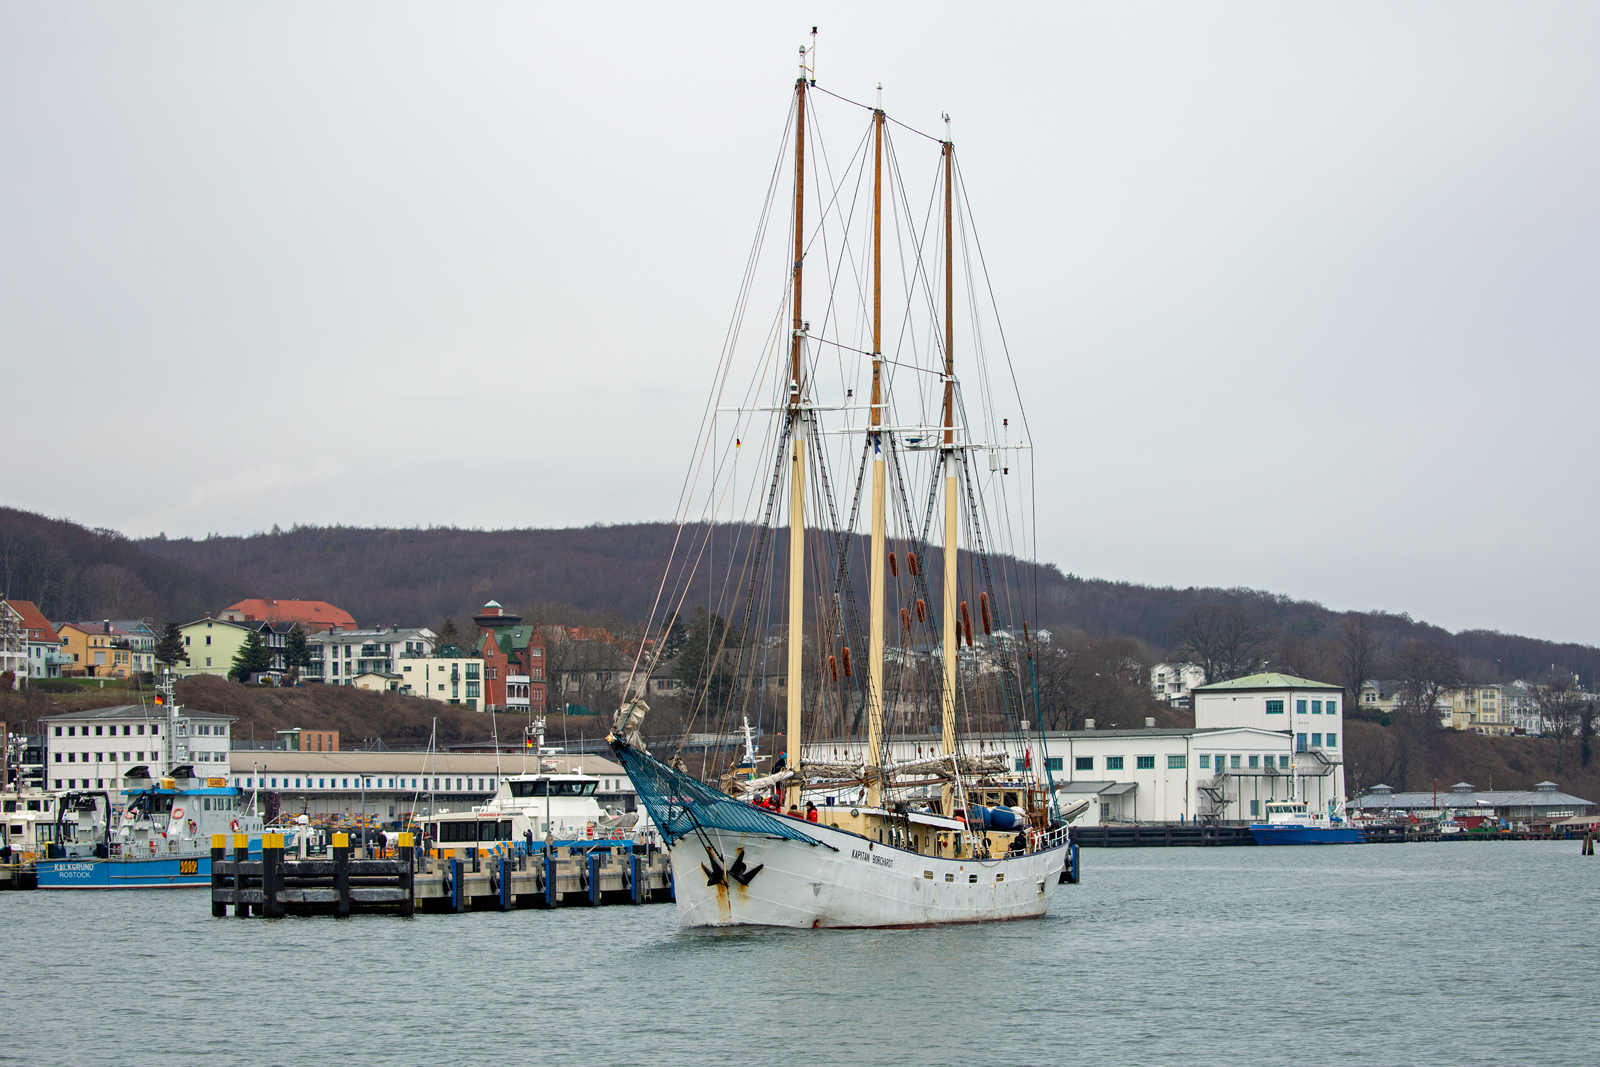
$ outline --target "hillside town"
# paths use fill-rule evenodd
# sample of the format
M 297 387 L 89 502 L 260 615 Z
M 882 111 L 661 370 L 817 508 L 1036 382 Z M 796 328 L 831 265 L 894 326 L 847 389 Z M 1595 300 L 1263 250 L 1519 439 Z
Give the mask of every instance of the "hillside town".
M 1350 719 L 1384 722 L 1420 710 L 1444 732 L 1513 739 L 1579 735 L 1593 726 L 1593 698 L 1575 678 L 1451 685 L 1416 679 L 1365 679 L 1357 689 L 1271 670 L 1261 657 L 1211 682 L 1205 665 L 1176 658 L 1146 666 L 1115 648 L 1097 666 L 1147 694 L 1149 717 L 1132 705 L 1084 704 L 1078 714 L 1054 719 L 1044 710 L 1043 759 L 1062 795 L 1087 801 L 1082 826 L 1243 822 L 1293 791 L 1316 806 L 1391 816 L 1403 809 L 1443 820 L 1460 811 L 1503 818 L 1590 817 L 1596 806 L 1545 781 L 1525 783 L 1524 793 L 1490 795 L 1465 782 L 1419 794 L 1352 768 Z M 515 715 L 529 725 L 504 730 L 512 751 L 545 716 L 595 717 L 613 707 L 630 672 L 654 664 L 643 686 L 651 700 L 671 701 L 700 685 L 732 654 L 726 649 L 695 656 L 694 642 L 726 644 L 727 627 L 714 618 L 693 620 L 694 641 L 676 619 L 657 638 L 666 644 L 654 657 L 656 640 L 600 627 L 534 623 L 490 599 L 461 627 L 365 623 L 326 601 L 249 598 L 187 621 L 161 625 L 147 619 L 48 620 L 31 601 L 0 600 L 0 688 L 150 686 L 157 673 L 259 689 L 337 687 L 423 699 L 474 713 Z M 166 774 L 177 759 L 246 790 L 265 789 L 319 819 L 372 810 L 383 821 L 402 819 L 423 788 L 463 802 L 480 802 L 493 793 L 502 745 L 459 746 L 435 759 L 425 781 L 412 754 L 341 748 L 338 731 L 303 722 L 266 739 L 241 738 L 232 717 L 195 707 L 186 723 L 180 758 L 158 741 L 146 706 L 134 704 L 42 716 L 39 736 L 14 738 L 14 772 L 49 790 L 106 788 L 134 765 Z M 634 790 L 622 770 L 600 754 L 562 753 L 572 772 L 599 776 L 602 800 L 623 812 L 635 807 Z M 960 648 L 962 671 L 984 673 L 1000 670 L 995 654 L 1012 638 L 1000 630 L 990 645 Z M 938 653 L 930 647 L 887 648 L 885 657 L 905 670 L 927 669 Z M 885 711 L 908 733 L 906 760 L 917 747 L 912 707 L 890 702 Z M 746 683 L 762 695 L 783 685 L 780 672 L 746 669 Z M 1033 635 L 1047 677 L 1053 651 L 1062 662 L 1082 653 L 1053 649 L 1049 630 Z M 1021 767 L 1033 756 L 1021 742 L 1006 742 L 1004 756 Z M 774 652 L 783 638 L 755 635 L 745 641 Z M 122 739 L 113 751 L 98 740 L 108 731 Z M 814 741 L 819 752 L 849 741 Z M 1157 707 L 1176 716 L 1157 723 Z

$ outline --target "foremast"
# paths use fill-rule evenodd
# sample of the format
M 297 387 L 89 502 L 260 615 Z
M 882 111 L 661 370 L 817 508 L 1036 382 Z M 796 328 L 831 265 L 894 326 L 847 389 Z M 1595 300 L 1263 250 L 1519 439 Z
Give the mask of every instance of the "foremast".
M 806 445 L 807 416 L 804 409 L 803 368 L 805 325 L 802 315 L 802 297 L 804 238 L 804 178 L 807 87 L 806 47 L 800 47 L 800 69 L 796 84 L 796 123 L 793 234 L 791 370 L 787 414 L 792 444 L 790 479 L 787 654 L 786 675 L 787 703 L 786 739 L 787 768 L 792 772 L 785 790 L 785 807 L 799 807 L 802 786 L 801 769 L 803 692 L 804 564 Z

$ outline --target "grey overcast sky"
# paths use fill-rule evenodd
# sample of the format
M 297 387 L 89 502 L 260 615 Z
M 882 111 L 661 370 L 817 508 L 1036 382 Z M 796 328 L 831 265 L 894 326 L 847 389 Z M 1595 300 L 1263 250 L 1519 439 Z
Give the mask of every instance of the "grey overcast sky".
M 24 3 L 0 2 L 0 380 L 5 400 L 0 502 L 142 536 L 253 532 L 278 524 L 552 526 L 670 517 L 789 102 L 797 45 L 819 24 L 818 84 L 866 100 L 881 80 L 890 112 L 927 129 L 949 110 L 1013 352 L 1041 437 L 1041 554 L 1076 574 L 1162 584 L 1250 585 L 1346 608 L 1388 608 L 1441 624 L 1600 643 L 1595 419 L 1600 392 L 1600 7 L 1593 3 L 688 5 Z

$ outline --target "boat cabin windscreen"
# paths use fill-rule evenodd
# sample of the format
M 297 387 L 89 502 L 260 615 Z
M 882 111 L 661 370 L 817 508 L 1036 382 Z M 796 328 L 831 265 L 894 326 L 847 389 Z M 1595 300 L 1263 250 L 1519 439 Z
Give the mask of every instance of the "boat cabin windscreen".
M 513 780 L 508 783 L 512 796 L 518 798 L 541 797 L 567 797 L 590 796 L 595 793 L 598 782 L 534 780 Z
M 512 820 L 508 819 L 497 820 L 486 819 L 482 820 L 439 821 L 437 843 L 442 844 L 454 844 L 485 841 L 507 841 L 512 839 Z

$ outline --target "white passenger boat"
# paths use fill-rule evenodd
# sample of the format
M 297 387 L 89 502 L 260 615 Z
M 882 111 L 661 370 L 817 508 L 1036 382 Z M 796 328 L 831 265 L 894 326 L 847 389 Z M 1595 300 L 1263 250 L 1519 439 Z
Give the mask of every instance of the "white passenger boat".
M 604 840 L 615 844 L 615 836 L 609 831 L 607 814 L 595 798 L 601 779 L 590 775 L 566 773 L 526 773 L 499 778 L 495 794 L 484 804 L 464 811 L 433 813 L 416 819 L 427 848 L 447 851 L 463 848 L 535 850 L 546 845 L 577 846 Z

